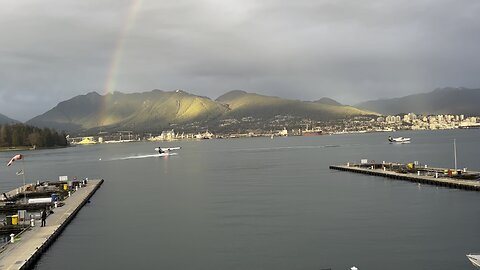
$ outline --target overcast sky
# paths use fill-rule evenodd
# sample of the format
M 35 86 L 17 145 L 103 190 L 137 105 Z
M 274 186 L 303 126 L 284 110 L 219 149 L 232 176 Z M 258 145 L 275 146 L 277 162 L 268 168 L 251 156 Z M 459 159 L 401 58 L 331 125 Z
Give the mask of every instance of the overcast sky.
M 50 109 L 59 102 L 77 95 L 95 91 L 104 94 L 106 85 L 113 85 L 114 90 L 125 92 L 141 92 L 156 89 L 169 90 L 182 89 L 195 94 L 207 96 L 213 99 L 230 90 L 238 89 L 269 95 L 306 100 L 315 100 L 325 96 L 350 104 L 367 100 L 430 91 L 438 87 L 451 86 L 480 87 L 480 1 L 476 0 L 375 0 L 177 0 L 173 1 L 153 0 L 128 1 L 124 0 L 0 0 L 0 113 L 19 120 L 27 120 Z M 108 83 L 112 66 L 117 67 Z

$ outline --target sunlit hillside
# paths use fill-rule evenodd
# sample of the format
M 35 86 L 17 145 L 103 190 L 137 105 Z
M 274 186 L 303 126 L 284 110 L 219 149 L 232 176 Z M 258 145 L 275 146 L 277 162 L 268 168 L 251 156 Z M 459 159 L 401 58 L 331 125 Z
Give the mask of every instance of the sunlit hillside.
M 227 118 L 235 118 L 249 116 L 261 118 L 267 120 L 278 115 L 289 115 L 299 117 L 306 117 L 319 120 L 327 120 L 357 115 L 374 114 L 367 111 L 363 111 L 349 106 L 326 104 L 322 102 L 310 102 L 278 98 L 239 91 L 232 91 L 220 97 L 215 101 L 208 98 L 191 94 L 181 90 L 169 91 L 154 90 L 149 92 L 125 94 L 119 92 L 103 95 L 93 92 L 64 101 L 45 113 L 30 120 L 26 123 L 37 126 L 69 131 L 102 130 L 106 131 L 121 130 L 150 131 L 168 128 L 179 124 L 200 123 L 210 123 Z
M 167 126 L 172 123 L 182 123 L 212 119 L 222 115 L 227 111 L 226 107 L 205 97 L 196 96 L 182 91 L 166 92 L 158 90 L 154 90 L 150 92 L 127 94 L 117 92 L 102 96 L 95 92 L 75 97 L 69 100 L 62 102 L 47 112 L 28 121 L 31 125 L 51 127 L 62 130 L 85 130 L 95 128 L 111 129 L 124 128 L 142 130 Z
M 276 115 L 287 115 L 302 116 L 318 120 L 323 120 L 359 115 L 375 114 L 375 113 L 359 109 L 349 106 L 326 104 L 322 102 L 312 102 L 295 100 L 283 99 L 278 97 L 266 96 L 253 93 L 249 93 L 242 91 L 236 90 L 225 94 L 217 99 L 217 101 L 228 105 L 231 110 L 227 115 L 234 117 L 252 116 L 259 117 L 272 117 Z

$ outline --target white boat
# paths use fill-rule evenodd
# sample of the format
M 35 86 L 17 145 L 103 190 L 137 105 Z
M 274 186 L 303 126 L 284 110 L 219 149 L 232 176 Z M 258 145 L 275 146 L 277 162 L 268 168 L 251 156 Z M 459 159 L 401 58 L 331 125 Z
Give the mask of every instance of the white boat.
M 402 137 L 398 137 L 394 138 L 390 136 L 389 135 L 388 139 L 390 142 L 403 143 L 410 142 L 411 138 Z
M 480 269 L 480 255 L 476 255 L 470 254 L 466 255 L 469 260 L 470 260 L 473 265 Z

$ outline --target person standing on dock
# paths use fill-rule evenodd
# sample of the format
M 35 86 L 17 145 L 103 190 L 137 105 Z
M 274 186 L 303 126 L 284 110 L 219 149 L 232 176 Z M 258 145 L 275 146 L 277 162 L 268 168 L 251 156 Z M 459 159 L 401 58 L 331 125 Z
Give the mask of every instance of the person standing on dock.
M 46 225 L 47 212 L 47 208 L 46 208 L 42 211 L 41 216 L 41 227 L 45 227 Z

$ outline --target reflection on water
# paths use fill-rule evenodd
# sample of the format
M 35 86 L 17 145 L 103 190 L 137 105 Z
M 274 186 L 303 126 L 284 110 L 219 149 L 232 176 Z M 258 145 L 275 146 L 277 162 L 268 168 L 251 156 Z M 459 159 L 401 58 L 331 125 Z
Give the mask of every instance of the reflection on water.
M 480 224 L 479 193 L 422 185 L 376 177 L 328 170 L 328 165 L 368 159 L 404 162 L 418 161 L 434 166 L 453 167 L 453 138 L 457 140 L 459 166 L 480 169 L 477 154 L 480 144 L 479 130 L 455 130 L 457 131 L 381 133 L 314 137 L 262 138 L 165 143 L 162 147 L 181 146 L 177 156 L 158 158 L 121 158 L 152 155 L 158 143 L 137 143 L 75 147 L 65 149 L 25 152 L 25 168 L 27 179 L 56 179 L 60 175 L 106 179 L 105 183 L 38 263 L 37 269 L 87 269 L 324 269 L 347 269 L 354 265 L 362 269 L 472 269 L 464 254 L 480 251 Z M 0 169 L 1 190 L 10 190 L 22 181 L 15 174 L 15 168 Z M 393 145 L 387 142 L 388 135 L 411 137 L 411 144 Z M 7 161 L 11 153 L 1 153 L 0 157 Z M 84 259 L 72 261 L 72 254 Z

